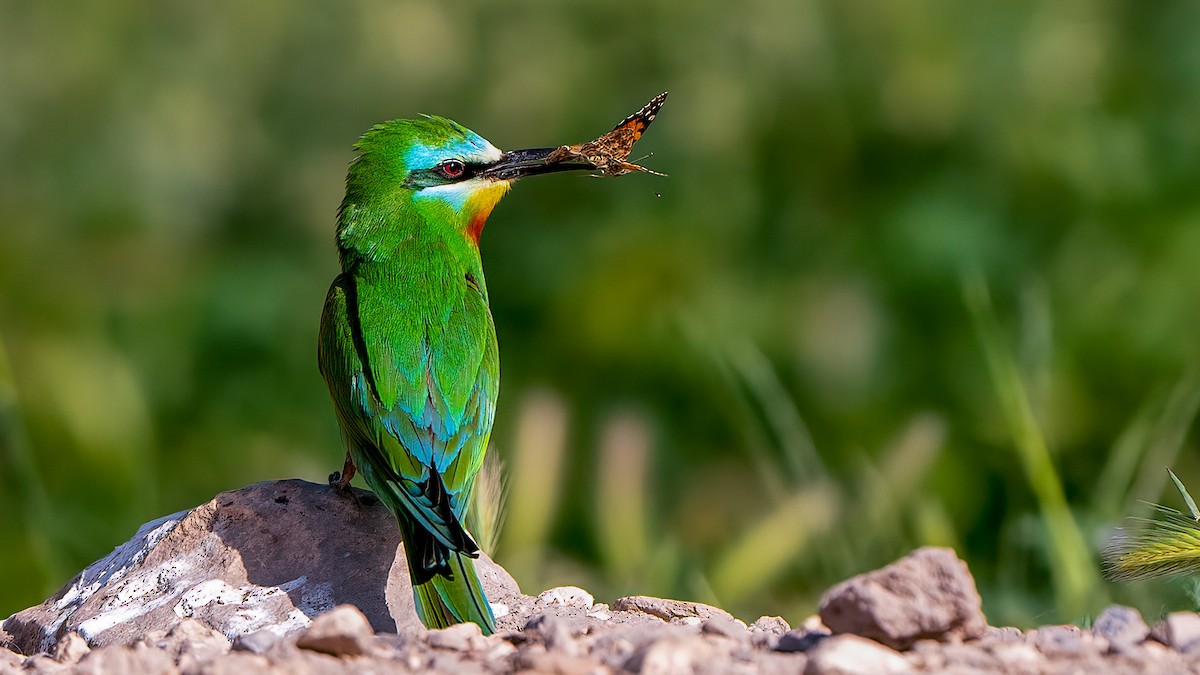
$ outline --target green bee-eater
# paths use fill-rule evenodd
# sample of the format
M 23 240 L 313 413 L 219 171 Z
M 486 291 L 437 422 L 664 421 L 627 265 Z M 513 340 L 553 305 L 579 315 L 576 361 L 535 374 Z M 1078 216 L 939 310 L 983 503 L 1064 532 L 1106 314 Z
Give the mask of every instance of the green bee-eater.
M 356 144 L 357 156 L 348 169 L 345 197 L 338 212 L 336 238 L 342 270 L 328 292 L 321 320 L 317 360 L 335 406 L 347 454 L 339 485 L 345 488 L 356 469 L 399 521 L 420 620 L 431 629 L 468 621 L 477 623 L 486 635 L 494 632 L 494 617 L 473 564 L 479 548 L 461 524 L 488 444 L 499 386 L 498 350 L 478 244 L 487 217 L 515 180 L 525 176 L 591 166 L 547 161 L 554 148 L 502 152 L 472 131 L 446 118 L 427 117 L 383 123 L 368 131 Z

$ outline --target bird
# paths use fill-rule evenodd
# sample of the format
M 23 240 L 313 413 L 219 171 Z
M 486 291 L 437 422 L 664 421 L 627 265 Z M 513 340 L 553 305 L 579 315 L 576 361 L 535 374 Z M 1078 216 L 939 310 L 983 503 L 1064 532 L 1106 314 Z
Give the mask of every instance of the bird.
M 430 629 L 474 621 L 485 635 L 495 632 L 495 619 L 475 567 L 479 546 L 462 524 L 487 449 L 499 390 L 499 350 L 478 243 L 489 214 L 516 180 L 531 176 L 594 167 L 588 163 L 551 160 L 555 147 L 504 152 L 461 124 L 439 116 L 426 116 L 380 123 L 361 136 L 347 173 L 345 194 L 337 214 L 336 241 L 341 269 L 328 290 L 319 325 L 318 365 L 333 402 L 346 454 L 343 469 L 330 476 L 331 483 L 345 492 L 357 472 L 398 521 L 420 621 Z

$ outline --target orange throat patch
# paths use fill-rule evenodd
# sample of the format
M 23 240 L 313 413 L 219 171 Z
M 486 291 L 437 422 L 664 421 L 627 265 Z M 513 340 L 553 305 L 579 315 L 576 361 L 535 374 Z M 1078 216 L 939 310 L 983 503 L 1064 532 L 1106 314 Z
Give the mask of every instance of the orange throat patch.
M 466 230 L 466 234 L 477 246 L 487 220 L 495 206 L 511 187 L 511 183 L 507 181 L 495 181 L 492 185 L 480 188 L 472 193 L 465 205 L 465 213 L 469 214 Z

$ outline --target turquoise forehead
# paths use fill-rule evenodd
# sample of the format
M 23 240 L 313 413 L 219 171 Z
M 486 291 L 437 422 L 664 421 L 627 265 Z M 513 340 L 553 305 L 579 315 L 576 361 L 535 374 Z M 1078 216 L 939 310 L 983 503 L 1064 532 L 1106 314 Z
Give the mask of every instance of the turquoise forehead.
M 439 138 L 431 138 L 419 139 L 412 144 L 404 156 L 405 165 L 413 169 L 432 167 L 449 158 L 456 158 L 474 161 L 491 161 L 496 159 L 496 151 L 491 144 L 474 132 L 454 122 L 440 118 L 428 118 L 431 123 L 447 126 L 446 133 Z

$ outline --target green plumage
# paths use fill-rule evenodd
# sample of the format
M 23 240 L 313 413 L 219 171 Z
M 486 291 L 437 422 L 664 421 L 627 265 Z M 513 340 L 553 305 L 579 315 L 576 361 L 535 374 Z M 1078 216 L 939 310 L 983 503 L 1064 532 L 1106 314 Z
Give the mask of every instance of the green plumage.
M 509 186 L 505 181 L 450 176 L 454 160 L 469 168 L 499 161 L 501 153 L 474 133 L 446 119 L 428 118 L 384 124 L 370 131 L 357 144 L 359 154 L 348 172 L 346 195 L 339 213 L 337 238 L 342 269 L 329 290 L 321 320 L 317 360 L 335 406 L 349 460 L 384 503 L 395 513 L 405 545 L 418 611 L 429 628 L 473 620 L 491 634 L 495 622 L 472 563 L 479 548 L 461 524 L 488 443 L 499 385 L 498 351 L 477 244 L 470 233 Z

